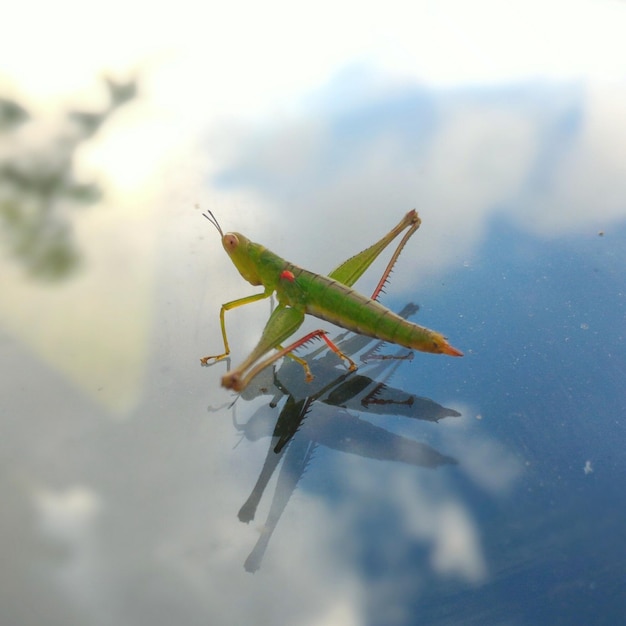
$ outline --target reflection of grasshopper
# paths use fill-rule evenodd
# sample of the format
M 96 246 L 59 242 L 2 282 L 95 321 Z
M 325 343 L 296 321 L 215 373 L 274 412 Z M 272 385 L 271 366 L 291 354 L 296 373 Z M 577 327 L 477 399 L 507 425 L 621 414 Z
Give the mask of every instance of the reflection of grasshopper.
M 327 352 L 317 351 L 315 359 L 309 358 L 307 362 L 315 375 L 315 384 L 302 386 L 300 376 L 294 376 L 295 365 L 287 360 L 274 377 L 274 387 L 287 397 L 272 432 L 270 424 L 258 424 L 264 418 L 257 413 L 242 428 L 248 437 L 253 439 L 272 434 L 272 441 L 261 472 L 252 492 L 238 514 L 240 520 L 247 523 L 253 519 L 263 493 L 278 464 L 283 460 L 270 510 L 260 538 L 245 564 L 246 571 L 254 572 L 258 569 L 271 536 L 288 501 L 318 445 L 378 460 L 391 460 L 423 467 L 435 468 L 441 465 L 457 463 L 453 458 L 443 455 L 427 445 L 393 433 L 349 413 L 347 407 L 363 412 L 393 414 L 431 421 L 460 414 L 431 401 L 387 386 L 379 378 L 390 366 L 390 361 L 382 360 L 367 369 L 368 376 L 346 372 L 337 375 L 337 359 Z M 342 350 L 351 355 L 365 348 L 373 340 L 357 335 L 338 342 Z M 408 305 L 399 315 L 408 316 L 418 309 L 413 305 Z M 398 366 L 397 360 L 385 376 L 388 380 Z M 314 393 L 299 396 L 297 386 Z M 367 352 L 369 358 L 378 349 L 378 345 Z M 398 354 L 390 358 L 403 359 L 410 355 Z M 269 383 L 262 393 L 269 393 Z M 276 396 L 271 405 L 276 406 Z M 252 384 L 247 391 L 252 391 Z
M 297 374 L 296 367 L 290 360 L 286 360 L 277 373 L 261 375 L 241 394 L 243 399 L 249 400 L 262 393 L 276 393 L 270 406 L 276 406 L 281 396 L 285 394 L 293 398 L 307 398 L 342 408 L 378 414 L 392 414 L 435 422 L 442 418 L 460 415 L 456 411 L 441 406 L 431 400 L 389 387 L 379 380 L 389 366 L 390 359 L 394 361 L 392 369 L 386 376 L 391 377 L 401 360 L 412 360 L 412 353 L 398 353 L 391 355 L 379 355 L 379 351 L 384 342 L 377 342 L 370 349 L 364 350 L 373 340 L 360 335 L 353 335 L 346 338 L 346 334 L 334 340 L 343 352 L 352 356 L 362 351 L 361 362 L 376 361 L 363 373 L 347 373 L 337 377 L 337 359 L 331 351 L 317 350 L 307 357 L 308 365 L 316 377 L 311 384 L 304 384 Z M 403 318 L 413 315 L 419 308 L 413 304 L 408 304 L 398 313 Z
M 425 352 L 462 356 L 461 352 L 450 345 L 442 334 L 407 321 L 375 301 L 387 280 L 391 269 L 407 241 L 421 224 L 417 212 L 413 210 L 406 214 L 402 221 L 378 242 L 344 262 L 326 277 L 303 269 L 286 261 L 259 244 L 254 243 L 239 233 L 223 233 L 212 213 L 205 214 L 221 235 L 223 246 L 243 278 L 254 286 L 263 285 L 264 292 L 222 304 L 220 318 L 224 349 L 222 354 L 202 358 L 201 363 L 206 366 L 211 359 L 217 361 L 227 357 L 230 352 L 225 326 L 225 311 L 277 294 L 278 305 L 268 320 L 259 343 L 243 363 L 222 378 L 222 386 L 242 391 L 254 376 L 283 356 L 289 355 L 304 367 L 307 380 L 312 380 L 312 374 L 305 360 L 294 356 L 292 352 L 315 337 L 321 337 L 338 356 L 348 362 L 351 371 L 356 369 L 356 363 L 325 336 L 325 331 L 317 330 L 284 348 L 280 345 L 301 327 L 307 313 L 360 334 Z M 368 298 L 350 288 L 388 245 L 406 229 L 408 229 L 397 248 L 372 297 Z M 274 347 L 279 351 L 271 356 L 264 358 Z

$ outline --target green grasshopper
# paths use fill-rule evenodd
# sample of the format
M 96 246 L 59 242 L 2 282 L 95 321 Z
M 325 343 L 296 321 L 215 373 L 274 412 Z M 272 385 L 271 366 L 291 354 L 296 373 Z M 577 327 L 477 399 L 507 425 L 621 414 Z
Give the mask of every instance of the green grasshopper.
M 412 209 L 391 231 L 375 244 L 342 263 L 326 277 L 303 269 L 283 259 L 263 246 L 253 242 L 240 233 L 224 233 L 215 217 L 210 211 L 203 215 L 216 227 L 222 239 L 222 244 L 242 277 L 254 286 L 263 285 L 264 292 L 242 298 L 223 304 L 220 311 L 220 320 L 224 349 L 221 355 L 202 357 L 201 364 L 207 366 L 212 359 L 215 363 L 229 356 L 230 352 L 225 325 L 225 311 L 267 298 L 276 293 L 278 304 L 272 313 L 263 331 L 260 341 L 243 363 L 222 377 L 222 386 L 238 391 L 243 390 L 254 376 L 283 356 L 288 356 L 302 365 L 307 382 L 313 378 L 307 362 L 291 353 L 317 336 L 322 338 L 335 353 L 346 362 L 351 372 L 357 369 L 356 364 L 329 339 L 325 330 L 316 330 L 284 348 L 281 344 L 300 328 L 307 313 L 354 332 L 424 352 L 462 356 L 462 352 L 450 345 L 442 334 L 405 320 L 376 301 L 386 282 L 394 264 L 407 241 L 420 226 L 421 221 L 416 211 Z M 386 247 L 408 227 L 370 299 L 350 288 Z M 273 348 L 278 351 L 261 361 Z

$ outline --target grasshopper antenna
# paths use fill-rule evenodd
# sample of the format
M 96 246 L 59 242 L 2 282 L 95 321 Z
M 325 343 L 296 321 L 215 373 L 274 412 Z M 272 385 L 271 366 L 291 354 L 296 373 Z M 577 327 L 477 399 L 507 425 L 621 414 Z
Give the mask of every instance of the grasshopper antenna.
M 209 209 L 206 213 L 201 214 L 214 225 L 218 231 L 221 237 L 223 238 L 223 232 L 217 220 L 213 214 Z

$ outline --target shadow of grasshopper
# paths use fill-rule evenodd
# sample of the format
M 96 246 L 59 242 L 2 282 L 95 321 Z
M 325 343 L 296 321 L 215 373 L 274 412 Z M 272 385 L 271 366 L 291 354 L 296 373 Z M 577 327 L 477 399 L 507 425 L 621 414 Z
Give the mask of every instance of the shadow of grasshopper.
M 419 441 L 394 433 L 351 413 L 400 416 L 434 422 L 446 417 L 459 417 L 460 413 L 426 398 L 392 387 L 387 383 L 402 361 L 412 359 L 412 353 L 402 349 L 391 355 L 379 355 L 383 343 L 363 336 L 344 333 L 335 340 L 344 353 L 352 355 L 362 352 L 361 361 L 365 363 L 357 372 L 345 372 L 339 359 L 331 352 L 323 348 L 308 355 L 307 361 L 315 378 L 311 383 L 303 383 L 300 367 L 286 358 L 279 371 L 258 375 L 241 396 L 248 400 L 260 395 L 273 395 L 270 405 L 273 409 L 286 397 L 276 420 L 266 407 L 257 411 L 245 424 L 238 424 L 234 418 L 236 428 L 248 439 L 254 440 L 271 435 L 271 442 L 260 474 L 250 495 L 238 513 L 239 520 L 246 523 L 254 519 L 259 502 L 278 465 L 282 463 L 267 519 L 257 543 L 245 563 L 246 571 L 253 572 L 258 570 L 272 534 L 291 496 L 319 446 L 372 459 L 391 461 L 432 469 L 445 465 L 455 465 L 456 460 Z M 417 305 L 409 304 L 399 314 L 407 318 L 418 310 Z

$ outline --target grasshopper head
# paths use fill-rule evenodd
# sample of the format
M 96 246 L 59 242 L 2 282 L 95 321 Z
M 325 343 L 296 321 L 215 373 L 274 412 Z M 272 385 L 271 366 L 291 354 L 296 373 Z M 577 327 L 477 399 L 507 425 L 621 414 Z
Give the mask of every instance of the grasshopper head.
M 257 265 L 254 258 L 254 248 L 259 244 L 255 244 L 243 235 L 239 233 L 226 233 L 222 238 L 222 244 L 237 269 L 244 279 L 253 285 L 261 285 L 262 281 L 257 269 Z
M 223 246 L 236 267 L 244 279 L 253 285 L 261 285 L 262 281 L 259 274 L 253 257 L 255 257 L 254 248 L 258 245 L 253 243 L 240 233 L 228 233 L 224 234 L 213 213 L 209 211 L 202 215 L 211 222 L 218 231 L 221 237 Z

